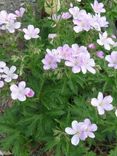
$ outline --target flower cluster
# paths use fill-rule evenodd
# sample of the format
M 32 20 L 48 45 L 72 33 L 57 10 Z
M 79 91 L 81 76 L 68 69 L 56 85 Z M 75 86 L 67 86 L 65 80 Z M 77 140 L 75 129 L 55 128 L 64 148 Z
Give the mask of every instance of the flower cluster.
M 103 3 L 99 3 L 97 2 L 99 1 L 95 0 L 93 5 L 92 3 L 91 5 L 95 13 L 95 15 L 93 15 L 89 13 L 88 13 L 84 10 L 80 10 L 77 6 L 70 8 L 69 11 L 73 17 L 74 28 L 73 28 L 76 33 L 78 33 L 82 31 L 88 31 L 92 29 L 94 29 L 98 31 L 101 31 L 101 28 L 106 27 L 108 27 L 108 23 L 105 16 L 102 16 L 99 14 L 105 12 L 105 8 L 104 10 L 103 5 L 104 7 Z
M 97 99 L 95 98 L 94 97 L 91 101 L 91 105 L 95 107 L 97 107 L 97 108 L 99 115 L 103 115 L 105 112 L 106 111 L 111 111 L 113 108 L 112 104 L 111 104 L 113 100 L 112 96 L 108 95 L 110 96 L 105 96 L 104 98 L 103 93 L 99 92 L 98 95 Z
M 5 82 L 9 83 L 10 82 L 13 80 L 18 78 L 18 76 L 19 75 L 15 74 L 16 68 L 15 66 L 11 66 L 10 69 L 7 65 L 6 67 L 6 63 L 2 61 L 0 61 L 0 88 L 2 88 L 3 87 Z
M 0 11 L 0 28 L 1 30 L 5 30 L 9 32 L 10 33 L 14 33 L 17 28 L 18 30 L 21 26 L 21 22 L 17 22 L 17 19 L 23 17 L 24 11 L 25 13 L 25 8 L 23 8 L 21 7 L 20 9 L 15 11 L 15 13 L 6 13 L 8 12 L 4 10 Z M 30 40 L 32 38 L 39 38 L 39 35 L 38 35 L 40 31 L 40 29 L 38 28 L 34 28 L 34 26 L 32 25 L 28 25 L 28 27 L 23 29 L 24 30 L 20 30 L 23 31 L 25 33 L 24 36 L 24 37 L 26 40 Z
M 18 86 L 14 84 L 13 83 L 10 87 L 11 93 L 11 98 L 14 100 L 18 99 L 20 101 L 25 101 L 26 99 L 26 97 L 33 97 L 34 95 L 34 91 L 31 89 L 26 87 L 26 83 L 23 81 L 21 81 L 18 85 Z M 2 88 L 3 87 L 5 82 L 9 83 L 13 80 L 15 80 L 19 77 L 17 76 L 19 75 L 15 74 L 16 68 L 15 66 L 11 66 L 10 69 L 7 65 L 6 67 L 6 63 L 2 61 L 0 61 L 0 88 Z
M 94 74 L 96 73 L 95 68 L 94 70 L 95 64 L 95 63 L 93 59 L 91 58 L 90 54 L 85 46 L 80 46 L 77 44 L 72 44 L 71 48 L 70 46 L 66 44 L 62 46 L 61 46 L 56 49 L 51 50 L 47 49 L 47 54 L 46 54 L 44 59 L 42 61 L 43 65 L 44 64 L 43 68 L 45 69 L 43 70 L 56 69 L 58 66 L 58 62 L 59 64 L 62 60 L 65 61 L 65 65 L 72 68 L 72 72 L 74 73 L 78 73 L 82 71 L 83 75 L 84 74 L 88 71 Z
M 1 30 L 5 30 L 9 32 L 10 33 L 14 33 L 17 28 L 18 30 L 21 26 L 21 22 L 19 22 L 17 21 L 17 17 L 21 16 L 22 15 L 23 16 L 24 11 L 25 11 L 23 7 L 21 10 L 16 10 L 16 14 L 12 13 L 8 13 L 8 12 L 4 10 L 0 11 L 0 28 Z M 22 11 L 23 8 L 23 13 Z
M 72 127 L 69 127 L 65 128 L 65 132 L 70 135 L 74 135 L 73 136 L 71 139 L 71 143 L 76 146 L 77 145 L 79 144 L 80 140 L 85 141 L 88 137 L 93 138 L 95 138 L 94 132 L 97 130 L 97 126 L 96 124 L 92 124 L 90 120 L 91 119 L 86 119 L 82 122 L 77 122 L 76 120 L 72 121 Z

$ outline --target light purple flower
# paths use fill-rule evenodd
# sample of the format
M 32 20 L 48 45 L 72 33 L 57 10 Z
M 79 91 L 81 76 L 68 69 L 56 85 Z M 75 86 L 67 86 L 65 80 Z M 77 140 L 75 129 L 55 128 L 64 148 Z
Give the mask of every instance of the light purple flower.
M 62 19 L 67 19 L 71 18 L 71 14 L 68 12 L 63 12 L 61 16 Z
M 73 121 L 72 122 L 72 127 L 69 127 L 65 128 L 65 132 L 70 135 L 74 135 L 73 136 L 71 139 L 71 143 L 76 146 L 77 145 L 78 145 L 80 140 L 85 140 L 87 136 L 85 135 L 84 131 L 84 127 L 83 122 L 78 122 L 75 120 Z
M 96 53 L 97 57 L 101 58 L 102 60 L 104 57 L 104 52 L 102 51 L 97 51 Z
M 81 71 L 84 73 L 82 74 L 86 74 L 87 70 L 88 71 L 92 73 L 95 74 L 96 72 L 94 68 L 95 67 L 95 63 L 93 59 L 91 57 L 90 59 L 90 54 L 88 53 L 86 54 L 82 53 L 81 53 L 77 56 L 79 57 L 74 57 L 67 61 L 65 63 L 66 66 L 72 67 L 72 72 L 75 73 L 79 73 Z
M 78 19 L 80 10 L 79 9 L 78 7 L 73 7 L 69 9 L 69 11 L 73 17 L 74 19 Z
M 1 27 L 2 30 L 8 30 L 8 32 L 13 33 L 15 32 L 15 30 L 20 28 L 21 27 L 21 23 L 20 22 L 16 22 L 11 20 L 12 21 L 10 21 L 4 25 L 2 26 Z
M 86 138 L 91 137 L 89 138 L 93 138 L 95 137 L 94 133 L 97 129 L 97 125 L 96 124 L 92 124 L 90 120 L 88 119 L 86 119 L 82 122 L 77 122 L 76 120 L 72 121 L 72 127 L 69 127 L 65 128 L 65 132 L 70 135 L 73 135 L 71 139 L 71 143 L 76 146 L 77 145 L 79 144 L 80 140 L 84 141 Z
M 72 50 L 71 46 L 70 48 L 68 44 L 64 44 L 62 47 L 58 47 L 57 49 L 58 55 L 59 58 L 65 60 L 69 60 L 72 56 Z
M 112 68 L 117 69 L 117 51 L 113 51 L 111 54 L 106 56 L 105 59 L 105 60 L 109 62 L 108 67 L 114 67 Z
M 84 130 L 86 137 L 95 138 L 95 136 L 94 132 L 97 131 L 97 125 L 96 124 L 92 124 L 90 120 L 91 119 L 85 119 L 84 122 Z
M 30 88 L 26 87 L 26 82 L 22 81 L 21 82 L 20 81 L 18 85 L 13 84 L 10 86 L 11 94 L 11 98 L 14 100 L 25 101 L 26 99 L 26 95 L 27 97 L 31 97 L 29 96 L 27 96 L 30 92 L 32 90 Z
M 111 111 L 113 108 L 112 104 L 111 104 L 113 100 L 112 96 L 108 95 L 110 96 L 105 96 L 104 98 L 103 93 L 99 92 L 98 95 L 98 97 L 97 98 L 93 98 L 91 101 L 91 105 L 95 107 L 97 107 L 97 108 L 99 115 L 103 115 L 105 112 L 106 111 Z
M 25 10 L 25 8 L 21 7 L 20 9 L 15 11 L 16 16 L 19 17 L 23 17 Z
M 32 38 L 39 38 L 39 35 L 38 35 L 40 31 L 40 29 L 38 28 L 34 28 L 34 26 L 32 25 L 28 25 L 28 26 L 27 30 L 25 27 L 23 30 L 24 34 L 25 33 L 24 37 L 26 40 L 30 40 Z
M 99 32 L 99 39 L 97 41 L 98 44 L 102 46 L 105 46 L 103 47 L 107 50 L 110 50 L 111 49 L 111 45 L 112 46 L 116 43 L 111 39 L 113 38 L 108 37 L 108 36 L 107 32 L 105 32 L 101 34 Z
M 80 53 L 84 53 L 85 54 L 89 53 L 87 49 L 88 48 L 84 46 L 80 46 L 77 44 L 72 44 L 72 56 L 74 57 L 78 57 Z
M 48 49 L 45 51 L 47 51 L 47 55 L 46 53 L 44 60 L 43 58 L 42 63 L 45 65 L 43 66 L 44 70 L 46 70 L 53 69 L 53 70 L 57 68 L 58 64 L 59 61 L 60 63 L 60 60 L 57 55 L 57 50 L 53 49 L 52 51 Z
M 92 7 L 95 13 L 103 13 L 107 11 L 104 9 L 104 4 L 102 3 L 98 3 L 98 1 L 96 0 L 94 0 L 94 4 L 91 4 Z
M 78 33 L 82 31 L 88 31 L 92 28 L 91 24 L 92 20 L 92 16 L 89 12 L 87 15 L 86 11 L 83 11 L 79 13 L 80 17 L 79 15 L 78 19 L 73 19 L 73 23 L 75 24 L 74 28 L 73 28 L 76 33 Z
M 1 76 L 3 77 L 5 82 L 10 82 L 14 79 L 17 79 L 18 77 L 18 75 L 14 73 L 16 71 L 16 67 L 14 66 L 9 67 L 11 68 L 5 67 L 4 68 L 3 72 L 4 70 L 4 74 Z
M 105 16 L 101 16 L 100 14 L 95 14 L 92 18 L 91 26 L 96 30 L 99 31 L 101 31 L 101 28 L 108 27 L 109 22 L 107 21 Z

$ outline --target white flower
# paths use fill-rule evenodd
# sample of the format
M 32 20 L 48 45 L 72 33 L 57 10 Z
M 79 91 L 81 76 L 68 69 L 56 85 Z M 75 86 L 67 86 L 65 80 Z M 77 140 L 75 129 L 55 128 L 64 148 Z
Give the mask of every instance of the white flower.
M 117 116 L 117 110 L 116 108 L 115 112 L 116 118 Z
M 0 151 L 0 156 L 4 156 L 2 151 Z
M 112 39 L 113 38 L 108 37 L 108 35 L 106 31 L 102 34 L 99 33 L 99 39 L 97 41 L 98 44 L 102 46 L 105 46 L 103 47 L 107 50 L 110 50 L 112 45 L 116 44 L 115 43 Z
M 57 37 L 57 34 L 55 33 L 50 33 L 52 34 L 48 34 L 48 39 L 52 39 L 52 40 Z
M 25 27 L 23 30 L 24 34 L 25 33 L 24 37 L 26 40 L 30 40 L 32 38 L 39 38 L 39 35 L 38 35 L 40 31 L 40 29 L 38 28 L 34 28 L 34 26 L 32 25 L 28 25 L 28 26 L 27 30 Z
M 0 80 L 0 87 L 1 89 L 4 85 L 4 82 Z
M 16 67 L 14 66 L 9 67 L 11 68 L 5 67 L 4 69 L 4 73 L 2 77 L 4 78 L 4 81 L 9 82 L 10 82 L 14 79 L 17 79 L 18 77 L 18 75 L 14 73 L 16 71 Z
M 6 63 L 2 61 L 0 61 L 0 73 L 3 73 L 4 68 L 6 67 Z
M 18 85 L 16 85 L 14 84 L 10 86 L 11 94 L 12 99 L 14 100 L 25 101 L 26 99 L 27 94 L 29 93 L 31 89 L 27 87 L 26 86 L 26 82 L 22 81 L 21 82 L 20 81 Z
M 95 98 L 94 97 L 91 101 L 91 105 L 95 107 L 97 107 L 97 108 L 99 115 L 103 115 L 105 112 L 106 111 L 111 111 L 113 108 L 112 104 L 111 104 L 113 100 L 112 96 L 108 95 L 110 96 L 107 96 L 103 97 L 103 94 L 100 92 L 99 91 L 97 99 Z

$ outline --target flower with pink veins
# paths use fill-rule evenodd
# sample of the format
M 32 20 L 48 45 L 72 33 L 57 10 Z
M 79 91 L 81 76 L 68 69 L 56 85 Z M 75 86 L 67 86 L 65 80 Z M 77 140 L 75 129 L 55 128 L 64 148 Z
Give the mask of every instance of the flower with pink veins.
M 30 93 L 32 92 L 32 89 L 31 89 L 27 87 L 26 86 L 26 82 L 22 81 L 21 82 L 20 81 L 18 85 L 13 84 L 10 86 L 11 94 L 11 98 L 14 100 L 25 101 L 26 100 L 26 96 L 27 97 L 32 97 L 34 94 Z M 29 95 L 31 94 L 31 96 Z
M 92 124 L 90 120 L 91 119 L 85 119 L 83 123 L 84 123 L 84 131 L 86 136 L 91 138 L 95 138 L 95 136 L 94 132 L 97 131 L 97 125 L 96 124 Z
M 27 30 L 25 27 L 23 30 L 23 31 L 25 34 L 24 33 L 24 37 L 26 40 L 30 40 L 32 38 L 39 38 L 39 35 L 38 35 L 40 31 L 40 29 L 38 28 L 34 28 L 34 26 L 32 25 L 28 25 L 28 26 Z
M 25 8 L 21 7 L 20 9 L 15 11 L 16 16 L 19 17 L 23 17 L 25 10 Z
M 100 13 L 98 14 L 103 13 L 107 12 L 106 11 L 104 7 L 104 4 L 102 3 L 98 3 L 98 1 L 96 0 L 94 0 L 94 4 L 91 4 L 92 7 L 95 13 Z
M 105 59 L 105 60 L 109 62 L 108 67 L 114 67 L 112 68 L 117 69 L 117 51 L 113 51 L 111 54 L 106 56 Z
M 42 62 L 44 65 L 43 66 L 44 70 L 47 70 L 52 69 L 53 70 L 57 68 L 58 64 L 59 61 L 60 63 L 60 58 L 59 60 L 57 50 L 53 49 L 52 51 L 48 49 L 45 51 L 47 51 L 47 55 L 46 53 L 44 60 L 43 58 Z
M 69 127 L 65 128 L 65 132 L 70 135 L 73 135 L 71 139 L 71 143 L 76 146 L 77 145 L 79 144 L 80 140 L 83 140 L 83 142 L 86 138 L 87 137 L 85 133 L 84 132 L 84 127 L 83 122 L 78 122 L 75 120 L 73 121 L 72 122 L 72 127 Z
M 104 98 L 103 93 L 99 92 L 98 95 L 98 97 L 97 98 L 93 98 L 91 101 L 91 105 L 95 107 L 97 107 L 97 108 L 99 115 L 103 115 L 105 112 L 106 111 L 111 111 L 113 108 L 112 104 L 111 104 L 113 100 L 112 96 L 108 95 L 110 96 L 105 96 Z
M 90 54 L 89 53 L 83 54 L 85 53 L 80 53 L 77 57 L 73 57 L 69 60 L 65 62 L 66 67 L 67 66 L 72 67 L 72 72 L 75 73 L 79 73 L 81 70 L 83 74 L 86 74 L 87 70 L 88 71 L 94 74 L 96 73 L 95 69 L 92 67 L 95 67 L 95 63 L 93 59 L 91 57 L 90 59 Z
M 102 34 L 99 33 L 99 39 L 97 41 L 98 44 L 102 46 L 105 46 L 103 47 L 107 50 L 110 50 L 111 48 L 115 43 L 112 39 L 113 38 L 108 37 L 108 35 L 106 31 Z

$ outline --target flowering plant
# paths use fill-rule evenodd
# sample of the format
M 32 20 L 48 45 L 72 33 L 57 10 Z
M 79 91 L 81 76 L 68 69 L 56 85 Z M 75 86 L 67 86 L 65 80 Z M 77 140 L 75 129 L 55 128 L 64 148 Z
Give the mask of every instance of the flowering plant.
M 37 156 L 41 155 L 62 156 L 87 156 L 106 155 L 113 156 L 117 154 L 117 132 L 116 128 L 117 118 L 117 58 L 117 46 L 116 29 L 115 25 L 117 12 L 116 7 L 116 1 L 107 1 L 103 0 L 99 2 L 98 0 L 70 0 L 66 1 L 62 0 L 39 0 L 36 4 L 35 8 L 27 3 L 17 10 L 13 12 L 9 12 L 5 10 L 0 10 L 0 95 L 1 101 L 0 110 L 1 114 L 0 119 L 0 152 L 3 153 L 6 151 L 15 156 Z

